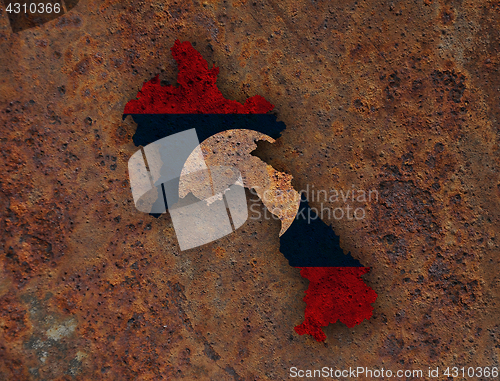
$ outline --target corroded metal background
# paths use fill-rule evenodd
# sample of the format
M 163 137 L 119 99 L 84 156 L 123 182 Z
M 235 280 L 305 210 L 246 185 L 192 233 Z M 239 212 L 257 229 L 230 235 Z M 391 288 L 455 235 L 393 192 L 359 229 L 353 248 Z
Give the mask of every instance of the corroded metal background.
M 0 151 L 2 166 L 0 177 L 1 248 L 0 257 L 0 380 L 158 380 L 162 379 L 239 380 L 279 380 L 288 378 L 288 368 L 369 366 L 399 369 L 460 365 L 498 366 L 500 352 L 498 231 L 500 186 L 498 172 L 500 61 L 500 3 L 496 1 L 232 1 L 156 2 L 83 0 L 64 16 L 38 27 L 13 34 L 4 7 L 0 12 Z M 250 221 L 230 237 L 180 254 L 168 214 L 157 219 L 135 211 L 127 178 L 127 160 L 137 149 L 133 144 L 134 122 L 120 119 L 126 102 L 135 96 L 142 83 L 160 72 L 162 80 L 175 83 L 176 67 L 169 50 L 176 38 L 191 41 L 210 63 L 221 67 L 218 85 L 226 97 L 243 102 L 249 95 L 260 94 L 277 106 L 273 112 L 288 126 L 276 144 L 259 146 L 259 154 L 277 169 L 292 173 L 295 188 L 378 189 L 379 201 L 368 205 L 366 220 L 331 220 L 345 250 L 373 269 L 364 280 L 379 294 L 373 318 L 350 330 L 342 324 L 329 325 L 326 344 L 294 333 L 293 328 L 303 320 L 305 281 L 279 252 L 279 221 Z

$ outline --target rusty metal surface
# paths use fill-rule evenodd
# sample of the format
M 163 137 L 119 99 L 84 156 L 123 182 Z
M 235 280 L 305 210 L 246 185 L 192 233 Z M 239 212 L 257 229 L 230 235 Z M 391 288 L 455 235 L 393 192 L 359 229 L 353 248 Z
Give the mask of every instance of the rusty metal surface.
M 1 230 L 0 275 L 0 380 L 126 380 L 130 379 L 277 380 L 288 378 L 288 368 L 375 366 L 396 369 L 414 369 L 441 366 L 498 366 L 500 351 L 498 249 L 500 183 L 498 174 L 500 3 L 496 1 L 294 1 L 158 2 L 82 0 L 68 13 L 39 27 L 13 34 L 4 7 L 0 12 L 0 153 L 3 171 L 0 177 Z M 210 64 L 220 66 L 218 85 L 226 98 L 242 101 L 259 93 L 276 106 L 274 111 L 287 127 L 276 144 L 260 146 L 258 155 L 278 170 L 292 174 L 295 190 L 312 184 L 318 189 L 378 189 L 379 201 L 368 204 L 365 220 L 331 220 L 344 248 L 372 270 L 364 279 L 379 294 L 372 319 L 352 329 L 337 323 L 326 328 L 327 340 L 323 345 L 309 337 L 296 335 L 292 328 L 303 320 L 305 281 L 279 252 L 279 220 L 250 221 L 234 234 L 197 249 L 179 253 L 170 217 L 154 218 L 135 211 L 127 178 L 127 160 L 137 149 L 131 141 L 135 126 L 131 119 L 121 120 L 124 104 L 135 96 L 142 83 L 160 72 L 161 79 L 175 84 L 176 68 L 169 50 L 176 38 L 191 41 Z

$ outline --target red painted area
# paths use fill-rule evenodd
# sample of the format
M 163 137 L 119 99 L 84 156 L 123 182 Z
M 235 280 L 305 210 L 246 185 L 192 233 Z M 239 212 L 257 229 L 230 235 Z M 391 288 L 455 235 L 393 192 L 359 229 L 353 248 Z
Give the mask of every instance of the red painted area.
M 303 300 L 307 303 L 304 323 L 294 328 L 299 335 L 307 334 L 311 335 L 318 341 L 324 341 L 326 336 L 321 328 L 339 320 L 351 328 L 372 316 L 373 308 L 370 304 L 375 302 L 378 294 L 364 283 L 361 276 L 369 271 L 369 267 L 300 267 L 302 276 L 310 281 L 309 287 Z
M 262 97 L 257 95 L 247 99 L 244 104 L 231 100 L 225 99 L 216 84 L 219 68 L 215 67 L 209 70 L 207 61 L 192 46 L 190 42 L 181 42 L 177 40 L 171 49 L 173 57 L 177 60 L 178 68 L 177 87 L 171 86 L 162 86 L 158 76 L 145 83 L 137 95 L 138 99 L 129 101 L 125 107 L 124 114 L 264 114 L 271 110 L 275 107 Z

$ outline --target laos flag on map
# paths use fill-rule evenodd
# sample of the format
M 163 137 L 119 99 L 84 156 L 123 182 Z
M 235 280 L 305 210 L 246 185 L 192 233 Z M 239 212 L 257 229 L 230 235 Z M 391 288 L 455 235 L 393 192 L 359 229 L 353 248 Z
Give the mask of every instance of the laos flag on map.
M 287 126 L 276 120 L 276 116 L 268 113 L 275 107 L 262 97 L 257 95 L 250 98 L 243 104 L 225 98 L 217 87 L 216 82 L 219 69 L 215 67 L 209 69 L 208 64 L 189 42 L 182 43 L 177 40 L 171 50 L 178 66 L 177 87 L 161 83 L 158 76 L 145 83 L 135 99 L 128 102 L 124 110 L 124 117 L 130 115 L 138 126 L 133 139 L 136 146 L 144 147 L 129 160 L 129 171 L 134 200 L 138 209 L 154 215 L 173 211 L 171 206 L 179 201 L 180 179 L 183 164 L 189 155 L 177 149 L 184 144 L 192 152 L 208 138 L 228 130 L 244 130 L 255 131 L 276 139 Z M 300 275 L 310 281 L 304 299 L 306 306 L 304 322 L 294 329 L 299 335 L 308 334 L 320 341 L 327 339 L 322 328 L 339 320 L 350 328 L 371 317 L 377 295 L 360 277 L 370 270 L 341 249 L 339 239 L 330 226 L 323 222 L 308 204 L 303 194 L 297 214 L 280 238 L 280 250 L 292 266 L 300 269 Z M 233 217 L 228 231 L 212 233 L 214 238 L 228 234 L 246 221 L 246 211 L 237 211 L 237 207 L 232 208 L 231 199 L 229 194 L 224 205 Z M 150 147 L 159 141 L 166 141 L 173 136 L 182 137 L 166 143 L 161 147 L 170 147 L 170 151 L 163 156 Z M 188 239 L 182 242 L 176 229 L 181 249 L 198 246 L 210 239 L 195 244 Z M 155 179 L 154 168 L 156 162 L 161 163 Z M 201 228 L 199 236 L 212 229 Z M 169 177 L 165 175 L 169 170 L 175 173 Z M 199 221 L 189 226 L 194 230 Z M 146 209 L 138 206 L 143 201 Z M 172 167 L 165 171 L 166 164 Z M 132 168 L 132 160 L 137 167 Z M 238 191 L 235 185 L 235 196 Z

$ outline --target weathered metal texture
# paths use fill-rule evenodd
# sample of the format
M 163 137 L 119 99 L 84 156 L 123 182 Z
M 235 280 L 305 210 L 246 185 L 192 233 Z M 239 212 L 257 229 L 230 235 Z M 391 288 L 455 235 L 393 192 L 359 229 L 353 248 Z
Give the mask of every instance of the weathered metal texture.
M 288 367 L 359 366 L 410 369 L 455 365 L 498 366 L 500 352 L 498 249 L 499 198 L 498 173 L 500 3 L 495 1 L 309 1 L 244 1 L 196 2 L 82 1 L 64 16 L 32 29 L 13 34 L 4 8 L 0 13 L 0 150 L 3 169 L 0 180 L 1 225 L 0 282 L 0 376 L 1 380 L 103 379 L 272 380 L 288 378 Z M 221 67 L 218 84 L 226 98 L 242 101 L 258 93 L 277 106 L 274 111 L 287 127 L 276 144 L 259 147 L 259 155 L 278 170 L 292 174 L 294 188 L 378 190 L 379 199 L 366 204 L 366 219 L 331 220 L 344 248 L 372 270 L 364 279 L 378 294 L 373 318 L 350 330 L 340 323 L 328 326 L 325 345 L 292 330 L 303 319 L 305 282 L 279 253 L 279 220 L 251 220 L 234 234 L 200 248 L 180 253 L 168 214 L 157 219 L 135 211 L 127 177 L 127 160 L 136 150 L 131 138 L 136 128 L 130 118 L 122 121 L 123 108 L 145 81 L 160 71 L 163 80 L 175 83 L 176 69 L 169 50 L 176 38 L 191 41 L 206 59 Z M 341 200 L 328 206 L 344 206 Z

